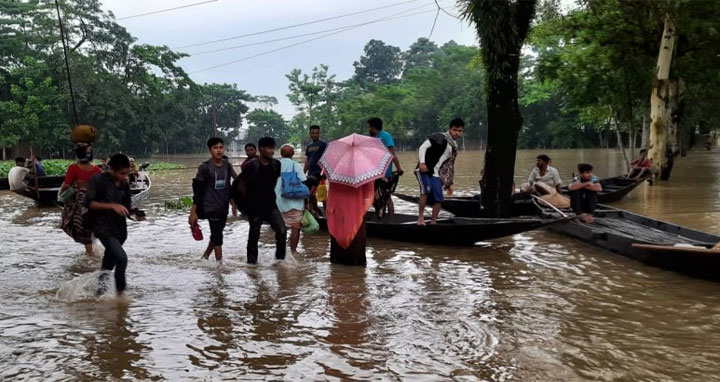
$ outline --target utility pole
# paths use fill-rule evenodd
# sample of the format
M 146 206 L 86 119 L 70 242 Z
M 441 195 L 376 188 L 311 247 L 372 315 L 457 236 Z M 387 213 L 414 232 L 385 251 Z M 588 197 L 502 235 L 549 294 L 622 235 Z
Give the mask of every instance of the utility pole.
M 216 101 L 215 90 L 213 90 L 213 118 L 212 122 L 213 126 L 213 136 L 217 137 L 218 136 L 217 125 L 217 114 Z

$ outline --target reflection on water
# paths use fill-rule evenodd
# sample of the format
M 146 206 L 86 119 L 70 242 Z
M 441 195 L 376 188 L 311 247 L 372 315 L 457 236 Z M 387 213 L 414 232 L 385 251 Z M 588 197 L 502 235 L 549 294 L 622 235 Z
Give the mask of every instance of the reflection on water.
M 231 219 L 227 225 L 224 267 L 199 259 L 205 245 L 191 239 L 185 213 L 161 209 L 162 201 L 189 193 L 193 169 L 156 173 L 151 197 L 144 205 L 150 221 L 130 224 L 127 244 L 130 305 L 87 299 L 71 303 L 54 298 L 62 284 L 90 276 L 99 269 L 99 257 L 89 259 L 59 228 L 60 210 L 34 208 L 31 202 L 7 192 L 0 192 L 1 243 L 0 256 L 0 380 L 249 380 L 566 381 L 589 380 L 647 381 L 715 381 L 720 357 L 720 285 L 653 268 L 541 230 L 489 242 L 474 248 L 452 248 L 370 239 L 367 268 L 331 266 L 327 260 L 328 238 L 324 233 L 302 238 L 297 264 L 273 261 L 273 232 L 263 230 L 259 265 L 245 265 L 247 222 Z M 720 232 L 720 154 L 695 152 L 680 160 L 672 181 L 651 187 L 644 185 L 620 203 L 620 207 L 716 233 Z M 546 150 L 566 180 L 579 160 L 593 163 L 599 176 L 610 176 L 623 171 L 621 154 L 605 150 Z M 482 152 L 464 152 L 459 155 L 457 188 L 460 193 L 475 193 Z M 527 177 L 538 152 L 519 152 L 517 182 Z M 400 186 L 404 192 L 415 193 L 412 175 L 405 175 Z M 414 168 L 415 153 L 401 153 L 404 168 Z M 415 206 L 398 201 L 398 210 L 415 213 Z

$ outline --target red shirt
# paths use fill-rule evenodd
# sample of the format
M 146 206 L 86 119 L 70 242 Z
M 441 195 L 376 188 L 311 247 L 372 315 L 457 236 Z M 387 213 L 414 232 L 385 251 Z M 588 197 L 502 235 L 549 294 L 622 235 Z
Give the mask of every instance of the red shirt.
M 93 170 L 83 170 L 79 165 L 75 164 L 71 164 L 68 168 L 66 174 L 64 182 L 65 184 L 72 185 L 76 181 L 78 182 L 80 187 L 84 189 L 94 174 L 102 173 L 102 171 L 98 166 L 93 166 Z

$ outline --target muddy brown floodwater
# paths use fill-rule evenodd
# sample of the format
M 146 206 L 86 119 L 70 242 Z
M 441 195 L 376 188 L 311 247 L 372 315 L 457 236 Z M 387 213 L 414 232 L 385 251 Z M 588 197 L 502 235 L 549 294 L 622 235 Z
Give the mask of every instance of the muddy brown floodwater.
M 0 199 L 0 380 L 15 381 L 185 380 L 478 381 L 720 381 L 720 285 L 653 268 L 543 230 L 483 243 L 473 248 L 456 248 L 369 239 L 367 269 L 329 265 L 327 235 L 304 236 L 296 264 L 274 264 L 272 233 L 263 229 L 260 264 L 248 267 L 245 263 L 246 221 L 230 220 L 226 233 L 226 266 L 219 271 L 212 262 L 198 261 L 204 244 L 191 240 L 185 212 L 163 210 L 162 201 L 189 194 L 193 169 L 154 173 L 152 195 L 142 206 L 148 213 L 148 222 L 130 223 L 128 280 L 130 305 L 84 298 L 72 303 L 55 298 L 60 287 L 93 280 L 101 257 L 85 258 L 80 247 L 59 230 L 60 209 L 36 208 L 31 201 L 2 190 Z M 720 152 L 695 152 L 679 160 L 672 181 L 651 187 L 643 185 L 616 206 L 714 233 L 720 233 Z M 610 150 L 547 150 L 566 181 L 579 161 L 594 163 L 601 178 L 623 172 L 621 154 Z M 458 192 L 475 193 L 483 153 L 461 152 L 458 165 Z M 518 155 L 517 182 L 527 177 L 538 151 L 521 151 Z M 416 192 L 413 177 L 406 175 L 399 186 L 404 193 Z M 414 167 L 415 153 L 400 154 L 406 170 Z M 415 213 L 415 206 L 397 202 L 400 210 Z M 173 159 L 196 165 L 198 158 L 180 157 Z

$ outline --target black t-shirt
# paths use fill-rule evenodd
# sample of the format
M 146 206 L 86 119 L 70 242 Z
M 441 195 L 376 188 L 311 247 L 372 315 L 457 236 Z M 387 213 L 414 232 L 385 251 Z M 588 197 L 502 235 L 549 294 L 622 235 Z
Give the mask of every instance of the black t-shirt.
M 131 194 L 128 182 L 123 182 L 118 188 L 109 172 L 95 174 L 91 179 L 88 185 L 85 197 L 85 206 L 89 208 L 91 202 L 111 203 L 122 204 L 129 210 L 131 209 Z M 117 214 L 114 210 L 90 210 L 92 231 L 97 238 L 113 237 L 117 238 L 122 244 L 127 237 L 127 228 L 126 217 Z
M 249 162 L 240 176 L 246 185 L 247 195 L 245 200 L 246 206 L 245 212 L 251 216 L 268 216 L 273 210 L 277 208 L 276 201 L 275 187 L 280 174 L 280 162 L 274 158 L 269 164 L 263 165 L 257 158 Z
M 322 170 L 318 163 L 324 152 L 327 147 L 327 143 L 321 140 L 316 141 L 318 142 L 313 142 L 308 145 L 306 149 L 306 155 L 308 163 L 308 175 L 314 175 L 316 176 L 321 174 Z
M 194 181 L 198 181 L 202 188 L 197 195 L 194 195 L 194 203 L 202 206 L 203 217 L 208 218 L 222 218 L 227 216 L 231 190 L 231 180 L 236 177 L 235 171 L 230 163 L 223 161 L 219 167 L 209 160 L 200 165 Z

